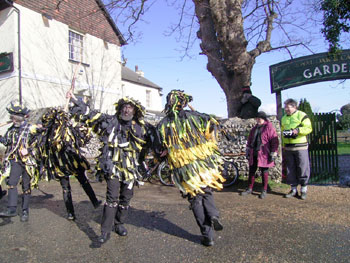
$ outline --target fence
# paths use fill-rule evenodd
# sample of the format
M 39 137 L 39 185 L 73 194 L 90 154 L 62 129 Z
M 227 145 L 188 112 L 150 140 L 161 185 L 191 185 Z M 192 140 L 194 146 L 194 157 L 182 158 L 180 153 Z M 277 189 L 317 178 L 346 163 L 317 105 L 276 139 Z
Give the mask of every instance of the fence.
M 310 133 L 308 137 L 309 141 L 309 153 L 311 170 L 310 183 L 325 184 L 330 184 L 339 182 L 338 171 L 338 162 L 337 143 L 336 122 L 336 118 L 335 113 L 321 113 L 319 114 L 314 114 L 311 118 L 313 130 L 311 134 Z

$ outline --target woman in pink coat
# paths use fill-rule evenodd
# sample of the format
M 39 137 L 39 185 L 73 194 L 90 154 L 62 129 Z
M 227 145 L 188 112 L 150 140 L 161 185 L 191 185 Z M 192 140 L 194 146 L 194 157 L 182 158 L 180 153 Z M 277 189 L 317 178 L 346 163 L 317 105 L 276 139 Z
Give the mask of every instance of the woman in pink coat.
M 268 182 L 268 168 L 274 166 L 274 160 L 276 159 L 278 150 L 278 145 L 279 143 L 277 134 L 275 129 L 271 122 L 267 118 L 266 113 L 262 111 L 259 111 L 256 118 L 257 123 L 250 132 L 247 143 L 246 152 L 246 156 L 249 162 L 249 185 L 247 190 L 241 193 L 241 195 L 248 195 L 252 193 L 253 188 L 255 180 L 255 174 L 258 167 L 260 171 L 262 176 L 263 188 L 259 197 L 262 199 L 266 197 Z

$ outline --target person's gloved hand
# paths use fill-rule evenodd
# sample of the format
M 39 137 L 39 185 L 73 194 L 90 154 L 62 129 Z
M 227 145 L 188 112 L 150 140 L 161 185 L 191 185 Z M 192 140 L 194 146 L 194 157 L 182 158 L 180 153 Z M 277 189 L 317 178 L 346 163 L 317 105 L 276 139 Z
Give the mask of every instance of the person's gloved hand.
M 247 146 L 245 155 L 248 160 L 249 160 L 250 154 L 250 148 L 248 147 Z
M 273 162 L 277 159 L 277 152 L 271 152 L 270 155 L 270 161 Z

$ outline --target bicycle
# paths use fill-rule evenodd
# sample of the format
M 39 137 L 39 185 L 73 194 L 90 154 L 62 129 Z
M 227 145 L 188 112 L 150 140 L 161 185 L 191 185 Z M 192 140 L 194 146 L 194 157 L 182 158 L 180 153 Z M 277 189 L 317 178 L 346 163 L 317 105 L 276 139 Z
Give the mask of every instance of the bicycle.
M 165 160 L 160 162 L 156 159 L 154 157 L 151 153 L 150 155 L 146 156 L 144 164 L 143 164 L 146 170 L 142 172 L 144 176 L 144 181 L 147 181 L 151 183 L 155 183 L 153 181 L 155 178 L 160 181 L 163 185 L 168 186 L 174 186 L 174 181 L 173 183 L 172 175 L 169 171 L 169 166 L 167 162 Z
M 236 153 L 224 153 L 223 156 L 224 162 L 223 166 L 222 175 L 226 181 L 223 183 L 223 187 L 228 187 L 234 184 L 237 180 L 239 176 L 239 170 L 236 164 L 232 159 L 232 157 L 236 157 L 245 155 L 245 153 L 241 152 L 243 153 L 234 154 Z

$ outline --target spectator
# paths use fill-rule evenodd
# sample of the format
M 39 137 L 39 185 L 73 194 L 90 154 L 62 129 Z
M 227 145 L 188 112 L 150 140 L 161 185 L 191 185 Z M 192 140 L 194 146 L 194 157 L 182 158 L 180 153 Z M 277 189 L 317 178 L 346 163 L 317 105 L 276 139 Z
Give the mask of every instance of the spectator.
M 238 117 L 239 117 L 243 119 L 254 118 L 257 116 L 258 108 L 260 107 L 261 103 L 260 99 L 252 95 L 252 94 L 251 90 L 249 86 L 246 86 L 242 88 L 243 95 L 241 101 L 241 105 L 239 109 L 238 110 Z
M 287 173 L 287 183 L 291 185 L 291 191 L 284 196 L 287 198 L 298 196 L 297 186 L 301 184 L 301 199 L 305 200 L 307 195 L 307 185 L 310 175 L 310 168 L 308 152 L 308 146 L 307 135 L 312 132 L 312 127 L 310 119 L 305 113 L 297 109 L 297 103 L 294 99 L 289 99 L 284 102 L 285 115 L 282 118 L 281 122 L 283 153 L 283 157 L 286 163 Z
M 249 162 L 249 185 L 247 190 L 240 194 L 244 196 L 252 193 L 255 180 L 255 174 L 258 167 L 262 176 L 263 188 L 259 197 L 262 199 L 266 197 L 268 184 L 268 168 L 274 166 L 274 162 L 277 156 L 278 148 L 279 143 L 276 131 L 272 123 L 268 120 L 265 112 L 261 111 L 257 113 L 256 122 L 258 123 L 253 127 L 249 135 L 246 150 L 246 156 Z

